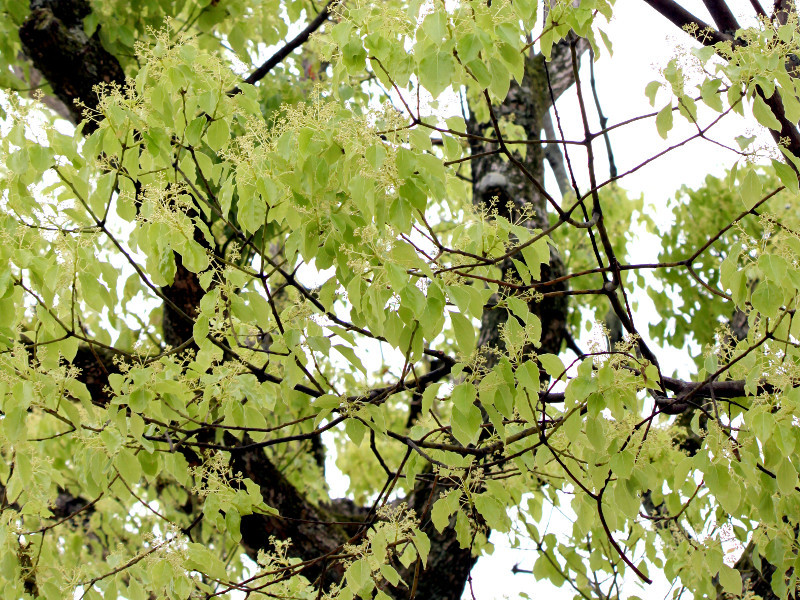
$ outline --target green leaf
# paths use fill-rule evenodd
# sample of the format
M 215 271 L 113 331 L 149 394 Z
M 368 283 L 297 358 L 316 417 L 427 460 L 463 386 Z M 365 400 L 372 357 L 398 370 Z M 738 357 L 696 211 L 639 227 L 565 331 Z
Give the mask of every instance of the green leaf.
M 345 423 L 345 430 L 351 442 L 357 446 L 359 446 L 362 442 L 367 429 L 365 425 L 359 420 L 354 418 L 350 418 Z
M 742 579 L 740 573 L 735 569 L 723 564 L 720 568 L 719 573 L 719 577 L 720 583 L 725 591 L 729 594 L 736 596 L 742 595 Z
M 466 33 L 465 35 L 459 36 L 456 42 L 456 46 L 459 58 L 462 63 L 468 64 L 477 58 L 483 46 L 478 35 L 471 33 Z
M 450 313 L 450 317 L 452 322 L 455 334 L 455 340 L 460 352 L 468 357 L 474 348 L 475 340 L 475 329 L 471 322 L 460 313 Z
M 235 542 L 240 542 L 242 538 L 240 528 L 241 520 L 241 516 L 238 511 L 231 507 L 226 511 L 225 520 L 226 530 L 227 532 Z
M 226 145 L 229 139 L 230 134 L 229 127 L 226 121 L 222 119 L 217 119 L 210 124 L 207 130 L 206 137 L 208 144 L 214 152 L 218 151 Z
M 521 82 L 524 75 L 524 54 L 510 44 L 506 43 L 501 43 L 498 48 L 502 59 L 505 64 L 509 69 L 512 75 L 517 82 Z
M 719 112 L 723 112 L 723 106 L 721 94 L 719 92 L 721 81 L 715 78 L 704 81 L 700 88 L 701 92 L 701 97 L 704 103 L 715 111 Z
M 207 122 L 206 118 L 204 116 L 193 119 L 187 127 L 185 131 L 186 141 L 193 146 L 198 146 L 200 143 L 203 130 Z
M 129 405 L 132 411 L 138 412 L 140 413 L 144 411 L 150 401 L 154 396 L 153 392 L 141 387 L 134 390 L 129 397 Z
M 352 348 L 344 345 L 339 344 L 332 347 L 339 353 L 353 366 L 366 375 L 366 370 L 361 360 L 357 356 Z
M 796 485 L 797 485 L 797 472 L 792 463 L 791 460 L 785 458 L 781 462 L 776 474 L 778 486 L 782 494 L 789 495 L 793 493 Z
M 748 210 L 754 207 L 762 197 L 762 187 L 760 179 L 757 173 L 753 169 L 749 169 L 740 186 L 739 190 L 743 203 Z
M 430 553 L 431 545 L 428 535 L 419 529 L 414 535 L 412 539 L 419 555 L 423 567 L 425 567 L 429 553 Z
M 571 407 L 585 399 L 598 388 L 597 379 L 590 376 L 583 375 L 572 379 L 567 386 L 565 396 L 568 406 Z
M 753 97 L 753 114 L 760 124 L 775 131 L 781 131 L 782 128 L 780 123 L 773 113 L 772 111 L 757 92 Z
M 360 559 L 352 563 L 345 573 L 345 578 L 349 587 L 350 587 L 357 592 L 367 585 L 367 583 L 371 578 L 371 571 L 368 560 Z
M 244 186 L 239 186 L 238 220 L 245 232 L 249 233 L 253 233 L 263 226 L 266 215 L 266 204 L 264 200 L 256 191 L 253 186 L 248 185 Z
M 380 568 L 380 571 L 382 575 L 391 585 L 396 587 L 401 581 L 401 579 L 397 571 L 392 566 L 387 564 L 383 564 Z
M 426 16 L 422 23 L 422 28 L 431 40 L 438 43 L 444 38 L 447 32 L 447 17 L 445 11 L 434 9 L 434 11 Z
M 455 66 L 453 57 L 449 52 L 443 51 L 439 51 L 425 56 L 420 63 L 420 82 L 431 94 L 435 99 L 452 83 L 455 72 Z
M 207 547 L 203 544 L 195 543 L 187 543 L 187 560 L 186 567 L 191 570 L 195 570 L 202 573 L 207 573 L 211 576 L 218 579 L 224 579 L 226 571 L 224 565 L 214 553 Z
M 427 415 L 433 405 L 434 400 L 436 399 L 440 384 L 432 384 L 425 389 L 422 396 L 421 407 L 421 411 L 422 415 Z
M 774 159 L 771 162 L 782 184 L 788 188 L 792 193 L 796 194 L 800 193 L 800 186 L 797 175 L 791 167 L 785 163 Z
M 454 387 L 451 398 L 455 409 L 460 411 L 466 413 L 473 404 L 476 397 L 476 391 L 474 385 L 468 382 L 464 382 Z
M 776 318 L 783 303 L 783 292 L 780 286 L 770 281 L 764 281 L 759 283 L 751 298 L 751 303 L 756 310 L 765 316 L 772 318 Z
M 433 505 L 431 511 L 431 520 L 437 531 L 441 533 L 449 524 L 449 518 L 452 513 L 447 499 L 443 497 L 436 501 Z
M 138 482 L 142 473 L 140 464 L 135 455 L 125 448 L 121 448 L 114 459 L 114 464 L 117 469 L 128 485 L 132 486 Z
M 489 90 L 496 100 L 500 101 L 504 101 L 508 93 L 510 86 L 510 74 L 503 61 L 493 56 L 490 59 L 489 70 L 491 74 L 491 82 L 489 86 Z
M 535 242 L 527 245 L 522 248 L 521 252 L 525 260 L 526 265 L 532 278 L 538 280 L 541 276 L 541 265 L 550 263 L 550 250 L 547 237 L 543 237 Z
M 565 371 L 564 365 L 559 357 L 552 354 L 543 354 L 537 356 L 537 358 L 549 376 L 556 379 L 563 376 Z
M 477 495 L 474 499 L 475 507 L 491 528 L 498 531 L 506 531 L 508 527 L 508 518 L 502 504 L 490 494 L 486 493 Z
M 479 59 L 475 59 L 466 65 L 473 77 L 482 89 L 488 88 L 492 82 L 492 76 L 489 70 L 486 66 L 483 61 Z
M 375 169 L 378 169 L 382 166 L 387 154 L 386 150 L 382 144 L 375 144 L 366 150 L 365 154 L 365 158 L 370 166 Z
M 666 139 L 669 131 L 673 128 L 673 111 L 671 103 L 660 110 L 656 117 L 656 125 L 658 132 L 662 139 Z
M 476 393 L 475 387 L 470 383 L 463 383 L 456 386 L 453 390 L 452 397 L 453 407 L 452 432 L 455 438 L 462 444 L 467 445 L 473 443 L 477 440 L 482 422 L 480 409 L 474 404 Z
M 540 376 L 538 366 L 532 361 L 526 361 L 519 365 L 516 371 L 516 377 L 520 384 L 530 392 L 534 394 L 538 393 L 540 385 Z
M 538 580 L 548 580 L 557 587 L 562 585 L 565 581 L 557 562 L 550 552 L 541 552 L 535 562 L 532 570 L 534 577 Z

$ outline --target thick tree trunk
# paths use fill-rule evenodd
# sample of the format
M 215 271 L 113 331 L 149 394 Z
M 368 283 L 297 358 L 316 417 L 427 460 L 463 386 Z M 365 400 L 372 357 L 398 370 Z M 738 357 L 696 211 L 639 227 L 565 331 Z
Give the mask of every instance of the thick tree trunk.
M 541 144 L 527 144 L 525 157 L 517 150 L 512 151 L 515 158 L 524 166 L 526 173 L 501 154 L 478 155 L 497 149 L 497 145 L 471 137 L 470 142 L 472 155 L 479 156 L 471 161 L 473 185 L 473 202 L 486 211 L 496 210 L 498 214 L 531 230 L 548 228 L 547 201 L 538 186 L 543 186 L 545 150 Z M 552 100 L 556 99 L 574 82 L 569 44 L 564 42 L 554 47 L 552 61 L 547 64 L 541 54 L 527 58 L 522 83 L 512 82 L 506 101 L 492 108 L 497 120 L 509 119 L 523 128 L 528 140 L 539 140 Z M 558 354 L 564 339 L 567 305 L 565 296 L 556 296 L 529 303 L 530 311 L 541 319 L 542 327 L 541 345 L 536 351 Z M 484 311 L 478 347 L 503 349 L 499 331 L 508 318 L 507 310 L 488 307 Z M 548 281 L 564 274 L 564 266 L 557 251 L 551 247 L 551 264 L 543 266 L 541 281 Z M 486 137 L 487 130 L 494 135 L 492 122 L 480 123 L 472 120 L 467 124 L 470 135 Z M 500 266 L 504 281 L 515 276 L 512 260 L 507 260 Z M 566 289 L 564 283 L 546 287 L 549 293 Z M 487 361 L 491 367 L 493 352 L 487 353 Z M 586 48 L 586 43 L 579 42 L 580 52 Z
M 83 117 L 83 107 L 75 102 L 79 100 L 86 108 L 93 109 L 98 105 L 98 97 L 93 88 L 100 83 L 123 85 L 125 80 L 124 72 L 118 60 L 104 49 L 96 32 L 90 39 L 83 30 L 83 20 L 91 11 L 88 0 L 31 0 L 31 12 L 19 31 L 19 36 L 26 54 L 51 85 L 54 93 L 68 108 L 74 122 L 78 123 Z M 88 121 L 83 129 L 87 134 L 97 128 L 93 121 Z
M 479 155 L 497 149 L 497 145 L 470 137 L 471 154 L 477 157 L 471 161 L 473 188 L 473 202 L 483 210 L 493 211 L 532 230 L 546 228 L 548 222 L 546 202 L 533 180 L 544 183 L 544 150 L 541 144 L 530 144 L 524 157 L 517 151 L 514 157 L 524 165 L 527 174 L 498 154 Z M 571 60 L 564 60 L 565 53 L 569 54 L 569 46 L 559 45 L 555 50 L 553 63 L 546 64 L 541 54 L 526 59 L 525 74 L 522 83 L 512 82 L 508 95 L 504 102 L 492 108 L 496 119 L 510 118 L 523 127 L 527 140 L 539 140 L 545 117 L 551 105 L 551 99 L 556 98 L 573 83 Z M 462 548 L 456 540 L 451 526 L 439 535 L 429 527 L 437 551 L 429 561 L 428 567 L 433 575 L 419 582 L 417 598 L 458 600 L 461 596 L 470 571 L 477 559 L 472 547 Z M 558 353 L 564 339 L 567 307 L 565 297 L 555 297 L 529 303 L 529 308 L 542 322 L 541 352 Z M 484 309 L 478 344 L 484 351 L 487 369 L 495 363 L 498 352 L 502 352 L 501 329 L 508 319 L 507 310 L 493 306 L 498 302 L 495 296 Z M 542 267 L 542 282 L 563 275 L 564 267 L 558 254 L 552 247 L 550 264 Z M 492 123 L 469 120 L 466 125 L 471 136 L 492 137 Z M 514 275 L 512 262 L 508 259 L 500 266 L 504 280 Z M 414 493 L 418 501 L 428 495 L 419 491 Z M 478 521 L 487 537 L 490 533 L 483 522 Z M 556 82 L 552 89 L 548 86 L 548 71 L 552 82 Z M 566 289 L 556 285 L 549 289 Z

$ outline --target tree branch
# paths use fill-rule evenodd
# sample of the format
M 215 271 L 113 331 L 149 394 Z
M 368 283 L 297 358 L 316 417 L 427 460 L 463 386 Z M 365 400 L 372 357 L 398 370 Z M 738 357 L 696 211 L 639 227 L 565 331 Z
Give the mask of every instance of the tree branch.
M 321 27 L 325 23 L 329 17 L 332 6 L 338 0 L 330 0 L 317 15 L 299 34 L 280 49 L 245 79 L 245 83 L 253 84 L 264 78 L 273 68 L 279 64 L 296 49 L 303 45 L 309 38 L 311 34 Z M 234 92 L 238 92 L 238 87 Z
M 648 4 L 673 23 L 691 35 L 706 46 L 722 42 L 742 43 L 727 33 L 718 32 L 683 8 L 672 0 L 643 0 Z M 787 119 L 780 95 L 776 90 L 768 98 L 760 86 L 756 86 L 756 93 L 764 100 L 780 123 L 781 131 L 769 130 L 777 145 L 784 147 L 796 157 L 800 157 L 800 134 L 795 124 Z M 724 23 L 731 23 L 736 24 L 736 20 L 724 4 L 723 0 L 704 0 L 714 18 Z M 786 19 L 787 12 L 791 5 L 783 0 L 776 0 L 774 16 L 780 22 Z M 792 169 L 797 170 L 793 163 L 789 160 L 789 165 Z
M 732 35 L 739 29 L 739 25 L 735 17 L 724 0 L 702 0 L 720 31 Z
M 690 29 L 690 35 L 705 45 L 715 44 L 719 42 L 734 41 L 732 36 L 715 30 L 709 25 L 689 12 L 672 0 L 643 0 L 650 6 L 678 27 L 686 31 L 687 25 Z
M 241 517 L 242 543 L 249 556 L 255 560 L 259 550 L 269 550 L 272 546 L 271 537 L 281 540 L 291 539 L 290 554 L 310 563 L 301 572 L 312 581 L 318 577 L 322 577 L 322 587 L 328 587 L 342 579 L 344 571 L 340 563 L 316 560 L 327 554 L 335 552 L 349 537 L 341 526 L 332 520 L 324 511 L 313 506 L 285 477 L 272 463 L 261 449 L 231 454 L 231 466 L 234 472 L 239 472 L 259 485 L 262 497 L 267 505 L 277 510 L 280 516 L 253 514 Z

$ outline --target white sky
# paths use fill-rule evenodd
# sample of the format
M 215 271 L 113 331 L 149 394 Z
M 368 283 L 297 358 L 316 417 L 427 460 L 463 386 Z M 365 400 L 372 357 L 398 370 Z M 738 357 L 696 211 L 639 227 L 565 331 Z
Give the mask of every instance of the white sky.
M 667 101 L 666 95 L 659 95 L 654 109 L 644 94 L 644 88 L 649 81 L 661 79 L 659 72 L 678 51 L 678 46 L 691 46 L 693 41 L 640 0 L 617 0 L 615 18 L 605 30 L 613 44 L 613 58 L 606 54 L 594 65 L 598 92 L 603 111 L 610 125 L 634 116 L 660 109 Z M 708 173 L 719 175 L 737 159 L 733 153 L 708 142 L 697 140 L 625 178 L 619 184 L 633 195 L 644 194 L 645 204 L 652 204 L 657 220 L 668 220 L 667 202 L 681 186 L 699 187 Z M 566 584 L 559 589 L 546 582 L 537 582 L 531 574 L 512 574 L 511 567 L 517 563 L 521 569 L 531 569 L 539 553 L 530 549 L 512 549 L 506 536 L 493 535 L 494 555 L 481 557 L 472 572 L 472 590 L 476 600 L 499 600 L 503 598 L 518 598 L 523 592 L 533 598 L 570 599 L 577 594 Z M 666 142 L 658 135 L 653 118 L 615 131 L 610 139 L 618 171 L 622 173 L 671 144 L 691 135 L 695 131 L 686 121 L 676 115 L 675 125 Z M 751 120 L 730 114 L 712 130 L 712 137 L 736 147 L 734 136 L 758 134 L 765 144 L 772 144 L 768 133 Z M 650 599 L 671 597 L 671 585 L 658 570 L 649 572 L 655 582 L 650 586 L 641 586 L 633 575 L 626 577 L 623 597 L 635 595 Z M 578 119 L 577 98 L 574 88 L 565 93 L 558 104 L 566 139 L 582 139 L 582 125 Z M 677 369 L 682 376 L 688 376 L 692 367 L 683 352 L 658 348 L 657 352 L 667 370 Z M 637 262 L 656 261 L 659 252 L 658 239 L 646 235 L 636 249 Z M 656 323 L 659 319 L 648 297 L 643 297 L 635 317 L 641 333 L 646 322 Z M 752 21 L 754 11 L 747 0 L 735 0 L 731 3 L 743 25 Z M 685 8 L 708 23 L 712 22 L 700 0 L 680 1 Z M 555 510 L 548 531 L 564 530 L 569 522 Z M 584 56 L 581 77 L 586 86 L 584 93 L 590 101 L 588 56 Z M 698 103 L 701 123 L 707 123 L 716 113 Z M 595 153 L 605 157 L 604 142 L 597 139 Z M 574 164 L 585 165 L 585 156 L 578 154 Z M 587 190 L 587 179 L 578 177 L 579 183 Z M 462 598 L 473 599 L 468 586 Z M 542 523 L 548 522 L 548 510 L 545 506 Z M 597 175 L 603 178 L 609 177 L 606 169 Z M 547 189 L 557 189 L 552 180 Z M 600 129 L 596 121 L 592 130 Z

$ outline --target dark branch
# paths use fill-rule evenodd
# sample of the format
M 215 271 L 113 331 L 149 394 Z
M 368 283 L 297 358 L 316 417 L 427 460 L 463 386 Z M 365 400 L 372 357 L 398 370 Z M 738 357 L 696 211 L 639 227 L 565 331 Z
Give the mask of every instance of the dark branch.
M 786 116 L 782 100 L 778 91 L 776 89 L 771 96 L 767 98 L 761 87 L 757 85 L 756 92 L 764 101 L 770 109 L 772 113 L 778 120 L 781 126 L 781 130 L 777 131 L 770 129 L 770 133 L 778 146 L 782 146 L 792 153 L 796 157 L 800 157 L 800 133 L 794 123 L 788 120 Z M 794 163 L 788 160 L 789 166 L 796 170 Z
M 321 27 L 329 17 L 332 6 L 336 0 L 330 0 L 314 19 L 308 24 L 306 28 L 273 55 L 244 80 L 247 84 L 253 84 L 265 77 L 272 69 L 280 63 L 295 50 L 304 44 L 309 38 L 311 34 Z
M 243 516 L 241 525 L 242 543 L 250 557 L 255 560 L 259 550 L 267 550 L 273 547 L 270 537 L 280 540 L 291 540 L 290 554 L 310 563 L 301 572 L 311 580 L 321 576 L 325 588 L 340 580 L 344 572 L 341 564 L 334 561 L 326 565 L 319 558 L 335 551 L 350 538 L 340 526 L 333 523 L 323 509 L 314 507 L 285 477 L 282 472 L 275 467 L 262 450 L 231 454 L 231 468 L 258 484 L 265 503 L 278 511 L 280 516 L 257 514 Z
M 767 15 L 760 3 L 759 0 L 750 0 L 750 2 L 755 11 L 758 16 L 763 17 L 767 17 Z
M 704 45 L 712 45 L 718 42 L 724 42 L 743 43 L 739 40 L 735 40 L 730 34 L 716 31 L 672 0 L 643 0 L 678 27 L 685 30 Z M 795 124 L 787 119 L 780 95 L 776 90 L 768 97 L 758 85 L 755 92 L 763 99 L 779 122 L 781 126 L 781 131 L 769 130 L 772 136 L 778 146 L 782 146 L 796 157 L 800 157 L 800 134 Z M 722 8 L 722 0 L 704 0 L 715 19 L 725 23 L 732 21 L 735 26 L 736 22 L 732 15 L 726 16 L 727 7 Z M 783 24 L 786 20 L 792 4 L 785 0 L 776 0 L 773 17 Z M 789 165 L 796 170 L 793 162 L 789 160 Z
M 724 0 L 703 0 L 706 7 L 719 30 L 732 35 L 739 29 L 739 25 L 735 17 Z
M 689 27 L 692 36 L 705 45 L 715 44 L 719 42 L 734 41 L 732 36 L 715 30 L 709 25 L 698 18 L 672 0 L 643 0 L 649 5 L 679 28 L 686 30 L 685 28 Z

